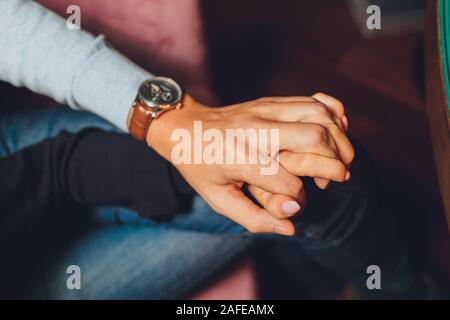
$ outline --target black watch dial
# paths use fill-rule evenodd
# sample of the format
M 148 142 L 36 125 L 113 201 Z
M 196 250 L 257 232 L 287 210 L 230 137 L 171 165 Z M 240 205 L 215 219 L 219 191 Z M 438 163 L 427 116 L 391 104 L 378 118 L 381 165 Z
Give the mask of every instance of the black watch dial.
M 139 93 L 139 99 L 143 101 L 147 105 L 151 107 L 156 107 L 164 105 L 174 105 L 180 102 L 182 95 L 182 90 L 180 86 L 173 80 L 169 78 L 161 77 L 155 77 L 145 81 L 141 86 Z

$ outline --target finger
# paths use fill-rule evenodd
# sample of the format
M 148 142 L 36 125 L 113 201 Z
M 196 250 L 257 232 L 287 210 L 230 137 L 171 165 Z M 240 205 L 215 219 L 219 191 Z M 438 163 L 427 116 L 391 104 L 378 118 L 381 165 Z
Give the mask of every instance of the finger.
M 337 147 L 338 153 L 346 165 L 349 165 L 353 159 L 354 155 L 354 149 L 345 133 L 345 126 L 343 121 L 332 113 L 325 105 L 317 102 L 312 102 L 302 103 L 291 102 L 280 104 L 278 107 L 276 103 L 265 104 L 255 108 L 261 118 L 269 120 L 270 119 L 286 122 L 306 122 L 319 124 L 328 129 Z
M 340 118 L 339 119 L 336 115 L 332 114 L 331 116 L 333 120 L 333 121 L 339 128 L 342 132 L 346 132 L 347 128 L 346 126 L 347 126 L 344 120 Z M 346 118 L 345 115 L 344 117 Z
M 299 178 L 281 166 L 278 160 L 262 153 L 263 154 L 259 154 L 259 163 L 254 165 L 248 164 L 235 166 L 231 169 L 229 178 L 234 181 L 242 181 L 248 184 L 254 185 L 269 192 L 288 195 L 294 198 L 299 197 L 304 186 Z
M 349 166 L 352 162 L 354 158 L 355 152 L 354 148 L 350 141 L 348 137 L 341 128 L 334 123 L 325 124 L 325 125 L 336 144 L 338 151 L 340 157 L 346 166 Z
M 339 155 L 346 165 L 349 165 L 353 159 L 354 155 L 354 151 L 353 147 L 345 133 L 345 128 L 343 121 L 331 112 L 326 106 L 321 103 L 285 103 L 282 108 L 274 107 L 275 104 L 259 108 L 259 110 L 262 114 L 262 116 L 271 116 L 277 120 L 290 122 L 295 121 L 314 123 L 319 124 L 327 128 L 335 143 L 336 144 Z M 270 114 L 275 112 L 276 114 Z
M 344 121 L 333 114 L 324 106 L 320 104 L 314 104 L 306 108 L 310 110 L 304 115 L 300 121 L 319 124 L 327 128 L 337 147 L 340 157 L 346 165 L 349 165 L 352 161 L 354 157 L 354 149 L 348 137 L 345 133 L 345 126 Z
M 311 101 L 287 101 L 282 103 L 278 103 L 273 101 L 263 103 L 253 108 L 252 111 L 257 112 L 258 116 L 264 119 L 271 120 L 276 120 L 284 122 L 311 122 L 319 124 L 335 123 L 337 125 L 345 132 L 348 125 L 347 117 L 344 114 L 343 118 L 339 118 L 334 112 L 334 111 L 324 104 L 316 100 Z
M 264 102 L 252 108 L 252 111 L 257 113 L 256 114 L 261 118 L 269 120 L 275 120 L 283 122 L 307 122 L 306 120 L 312 117 L 316 118 L 320 118 L 321 122 L 331 122 L 333 121 L 331 117 L 332 112 L 329 108 L 320 102 L 313 100 L 311 101 L 290 101 L 280 102 L 272 101 Z
M 265 148 L 284 150 L 288 150 L 294 152 L 314 153 L 328 157 L 339 159 L 340 157 L 336 144 L 327 128 L 319 124 L 311 123 L 304 123 L 280 122 L 264 120 L 260 120 L 257 125 L 271 132 L 274 129 L 278 129 L 279 139 L 271 139 L 270 146 Z M 273 147 L 273 143 L 278 143 L 278 146 Z
M 322 189 L 323 190 L 327 189 L 330 183 L 330 180 L 328 179 L 317 177 L 316 178 L 315 176 L 314 181 L 318 188 Z
M 315 94 L 311 97 L 313 98 L 330 108 L 337 117 L 342 118 L 345 114 L 345 109 L 343 103 L 339 100 L 331 96 L 324 93 L 319 92 Z
M 305 103 L 300 108 L 300 105 L 290 104 L 283 108 L 272 108 L 272 110 L 278 110 L 276 117 L 281 121 L 285 121 L 290 118 L 301 122 L 305 122 L 317 124 L 324 126 L 328 130 L 336 145 L 338 153 L 340 157 L 346 165 L 349 165 L 352 161 L 354 157 L 354 149 L 345 132 L 343 121 L 335 115 L 324 105 L 320 103 Z
M 286 195 L 278 194 L 271 193 L 252 185 L 248 185 L 248 190 L 257 201 L 274 217 L 279 219 L 283 219 L 288 218 L 300 213 L 301 210 L 305 207 L 306 203 L 306 196 L 304 191 L 300 199 L 296 199 Z
M 271 102 L 269 103 L 264 103 L 254 109 L 261 118 L 268 120 L 276 120 L 284 122 L 305 122 L 319 124 L 327 128 L 335 143 L 339 155 L 346 165 L 349 165 L 353 159 L 354 155 L 354 149 L 345 133 L 345 125 L 343 120 L 334 115 L 330 109 L 323 104 L 318 102 L 286 102 L 279 104 Z
M 284 151 L 280 153 L 279 160 L 283 167 L 287 169 L 291 173 L 297 176 L 302 176 L 317 177 L 339 182 L 343 182 L 349 179 L 349 174 L 347 168 L 341 161 L 334 159 L 316 155 L 317 154 L 300 154 Z
M 226 216 L 242 226 L 252 233 L 275 233 L 288 236 L 291 236 L 295 234 L 295 228 L 292 222 L 287 219 L 277 219 L 271 215 L 267 210 L 259 207 L 246 197 L 238 187 L 233 185 L 218 187 L 215 193 L 217 194 L 211 202 L 213 203 L 212 207 L 219 213 Z
M 342 118 L 342 121 L 345 129 L 347 132 L 349 128 L 349 124 L 348 119 L 346 115 L 345 114 Z
M 278 103 L 283 102 L 312 102 L 316 101 L 316 99 L 312 97 L 306 96 L 274 96 L 270 97 L 265 97 L 257 99 L 255 102 L 274 102 Z

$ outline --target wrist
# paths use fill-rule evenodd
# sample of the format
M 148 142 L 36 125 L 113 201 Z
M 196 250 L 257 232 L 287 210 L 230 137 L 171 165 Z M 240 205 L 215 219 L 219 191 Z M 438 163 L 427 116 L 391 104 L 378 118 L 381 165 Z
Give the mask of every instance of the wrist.
M 182 106 L 179 110 L 175 110 L 166 112 L 152 122 L 146 134 L 146 144 L 156 151 L 167 160 L 170 161 L 170 157 L 172 145 L 171 136 L 175 129 L 185 129 L 189 131 L 193 131 L 193 125 L 194 121 L 202 121 L 207 119 L 213 113 L 213 109 L 206 106 L 196 101 L 193 97 L 188 94 L 185 94 L 182 101 Z

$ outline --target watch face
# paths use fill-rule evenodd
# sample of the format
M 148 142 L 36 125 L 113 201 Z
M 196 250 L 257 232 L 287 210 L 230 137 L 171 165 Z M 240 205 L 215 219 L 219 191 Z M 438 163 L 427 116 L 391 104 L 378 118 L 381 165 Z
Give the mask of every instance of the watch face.
M 139 98 L 147 105 L 151 107 L 155 107 L 167 105 L 174 105 L 180 102 L 182 95 L 182 90 L 180 86 L 173 80 L 169 78 L 161 77 L 155 77 L 144 82 L 141 87 L 139 93 Z

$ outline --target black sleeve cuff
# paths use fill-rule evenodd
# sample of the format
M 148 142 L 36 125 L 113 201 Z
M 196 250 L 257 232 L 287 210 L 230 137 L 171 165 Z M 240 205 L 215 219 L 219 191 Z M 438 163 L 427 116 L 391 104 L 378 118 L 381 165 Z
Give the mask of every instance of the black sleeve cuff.
M 171 164 L 145 145 L 126 134 L 110 133 L 94 129 L 89 129 L 78 134 L 79 141 L 71 159 L 69 174 L 69 191 L 72 197 L 79 202 L 92 205 L 121 205 L 134 209 L 143 217 L 166 219 L 183 210 L 186 197 L 191 198 L 195 193 Z

